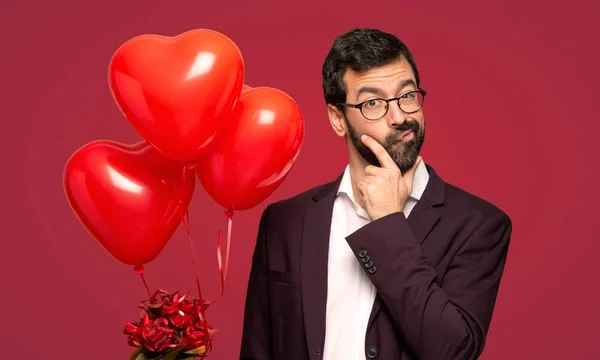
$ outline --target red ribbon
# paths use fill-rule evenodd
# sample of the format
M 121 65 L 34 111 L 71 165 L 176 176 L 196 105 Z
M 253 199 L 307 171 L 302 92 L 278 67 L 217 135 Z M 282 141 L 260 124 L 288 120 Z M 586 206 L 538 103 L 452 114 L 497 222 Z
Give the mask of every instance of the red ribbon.
M 221 245 L 221 239 L 222 229 L 220 229 L 217 238 L 217 257 L 220 277 L 221 279 L 221 298 L 224 296 L 225 282 L 229 264 L 231 238 L 233 219 L 233 211 L 229 210 L 225 210 L 227 230 L 226 246 L 225 251 L 225 260 L 223 263 Z M 192 260 L 194 267 L 198 291 L 200 299 L 202 298 L 196 262 L 196 252 L 190 236 L 190 246 L 192 253 Z M 189 214 L 186 209 L 182 216 L 182 221 L 189 238 L 190 230 Z M 195 162 L 187 162 L 184 167 L 183 172 L 183 183 L 187 175 L 187 171 L 195 168 Z M 214 301 L 210 303 L 217 303 Z
M 229 263 L 231 236 L 233 221 L 233 211 L 229 210 L 225 210 L 227 229 L 227 234 L 225 262 L 223 264 L 222 258 L 221 243 L 221 239 L 222 229 L 219 230 L 217 241 L 217 254 L 219 270 L 220 275 L 221 279 L 221 298 L 224 293 L 225 284 L 225 280 L 227 273 Z
M 206 302 L 202 295 L 197 266 L 197 257 L 194 245 L 192 240 L 190 228 L 189 212 L 181 206 L 182 199 L 180 202 L 180 208 L 182 212 L 182 222 L 188 238 L 191 252 L 192 252 L 192 261 L 198 293 L 200 303 L 198 307 L 198 312 L 204 333 L 204 337 L 206 340 L 206 352 L 208 353 L 213 344 L 208 330 L 208 324 L 206 320 L 205 311 L 206 306 L 214 302 Z M 185 182 L 188 170 L 192 170 L 195 166 L 195 162 L 188 162 L 183 168 L 183 182 Z
M 179 206 L 181 213 L 182 223 L 187 234 L 192 255 L 192 261 L 198 294 L 198 301 L 191 302 L 196 308 L 195 314 L 197 314 L 201 329 L 187 329 L 184 337 L 186 338 L 179 341 L 187 346 L 197 347 L 204 343 L 205 349 L 204 357 L 209 353 L 212 348 L 212 340 L 209 329 L 213 327 L 207 323 L 205 314 L 205 310 L 207 306 L 217 301 L 207 301 L 203 299 L 198 272 L 197 257 L 191 235 L 189 214 L 188 210 L 182 207 L 182 199 L 180 199 Z M 140 322 L 139 327 L 132 323 L 127 323 L 125 332 L 130 336 L 131 345 L 142 346 L 139 338 L 148 324 Z M 155 342 L 145 345 L 152 345 L 152 351 L 164 350 L 162 342 L 169 340 L 170 332 L 173 330 L 166 327 L 162 329 L 158 329 L 162 331 L 156 333 L 164 338 L 146 340 Z M 156 298 L 157 294 L 163 295 L 168 293 L 159 290 L 155 295 L 151 295 L 149 288 L 144 276 L 144 265 L 138 265 L 134 267 L 135 273 L 139 275 L 146 291 L 150 302 Z M 229 255 L 230 234 L 228 237 L 227 248 L 227 252 L 224 272 L 221 264 L 220 251 L 220 232 L 219 234 L 218 248 L 219 254 L 219 268 L 221 275 L 222 283 L 222 288 L 221 297 L 223 294 L 224 282 L 227 270 Z M 187 162 L 183 168 L 183 180 L 185 183 L 187 172 L 195 167 L 195 162 Z M 180 297 L 178 292 L 173 295 L 178 299 L 183 300 L 186 296 Z M 177 198 L 179 190 L 176 186 L 175 191 Z M 231 212 L 229 227 L 229 233 L 231 230 Z M 174 319 L 184 321 L 186 318 L 178 319 Z M 166 322 L 165 318 L 159 321 Z M 170 346 L 177 346 L 181 344 L 171 345 Z
M 134 267 L 134 272 L 139 275 L 140 275 L 142 282 L 147 292 L 148 297 L 150 298 L 151 296 L 151 294 L 148 286 L 144 276 L 144 266 L 142 265 L 138 265 Z
M 189 242 L 190 249 L 192 253 L 192 261 L 198 294 L 199 299 L 197 312 L 202 328 L 203 336 L 205 340 L 206 353 L 207 355 L 212 347 L 212 341 L 209 330 L 209 325 L 206 320 L 205 309 L 208 305 L 218 302 L 216 301 L 205 301 L 203 297 L 198 272 L 196 251 L 192 240 L 190 226 L 189 212 L 181 206 L 182 199 L 179 205 L 181 212 L 182 223 L 186 232 Z M 229 210 L 225 210 L 226 219 L 224 224 L 227 228 L 227 234 L 225 248 L 225 259 L 223 260 L 221 243 L 223 228 L 219 230 L 217 238 L 217 256 L 219 271 L 221 282 L 221 299 L 224 295 L 225 283 L 228 270 L 230 253 L 231 239 L 233 220 L 233 211 Z M 143 265 L 139 265 L 134 268 L 136 273 L 140 276 L 149 298 L 152 298 L 149 288 L 144 277 L 144 269 Z M 183 181 L 185 182 L 188 171 L 194 169 L 196 162 L 187 162 L 183 168 Z M 179 189 L 175 188 L 176 196 L 178 196 Z

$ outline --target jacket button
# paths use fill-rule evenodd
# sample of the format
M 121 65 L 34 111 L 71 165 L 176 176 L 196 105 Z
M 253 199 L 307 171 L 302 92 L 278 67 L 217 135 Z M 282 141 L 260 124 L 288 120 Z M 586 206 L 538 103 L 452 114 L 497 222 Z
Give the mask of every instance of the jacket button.
M 363 258 L 367 256 L 367 251 L 365 250 L 361 250 L 359 253 L 359 257 Z
M 377 270 L 376 267 L 377 266 L 372 266 L 372 267 L 368 269 L 369 273 L 371 274 L 375 274 L 376 270 Z
M 378 353 L 377 348 L 373 346 L 368 349 L 367 354 L 368 358 L 373 359 L 377 357 Z

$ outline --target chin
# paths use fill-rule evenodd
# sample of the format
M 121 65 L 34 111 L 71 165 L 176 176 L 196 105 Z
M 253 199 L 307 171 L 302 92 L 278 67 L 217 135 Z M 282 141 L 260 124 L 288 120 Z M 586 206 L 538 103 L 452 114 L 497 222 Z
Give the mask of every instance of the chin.
M 409 151 L 411 153 L 403 152 L 399 154 L 393 154 L 392 158 L 398 167 L 401 171 L 403 173 L 409 170 L 413 167 L 416 162 L 420 152 Z

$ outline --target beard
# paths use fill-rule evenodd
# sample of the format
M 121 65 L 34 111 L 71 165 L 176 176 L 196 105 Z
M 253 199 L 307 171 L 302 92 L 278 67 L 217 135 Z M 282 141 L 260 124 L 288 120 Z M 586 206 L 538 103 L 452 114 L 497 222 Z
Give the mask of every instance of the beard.
M 382 145 L 403 174 L 412 168 L 416 162 L 418 156 L 420 152 L 425 139 L 425 135 L 424 126 L 422 127 L 414 120 L 406 121 L 402 124 L 394 128 L 386 137 Z M 375 154 L 361 141 L 360 136 L 347 119 L 346 122 L 348 129 L 348 134 L 354 146 L 366 162 L 374 166 L 382 167 Z M 406 141 L 399 141 L 399 135 L 408 130 L 412 131 L 413 135 L 413 139 Z

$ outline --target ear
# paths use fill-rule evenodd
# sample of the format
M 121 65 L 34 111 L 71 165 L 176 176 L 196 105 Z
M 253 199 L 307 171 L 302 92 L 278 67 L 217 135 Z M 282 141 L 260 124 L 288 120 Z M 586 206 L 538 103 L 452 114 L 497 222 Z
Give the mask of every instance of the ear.
M 344 117 L 340 109 L 328 103 L 327 107 L 330 123 L 334 131 L 338 136 L 343 137 L 346 135 L 347 131 Z

